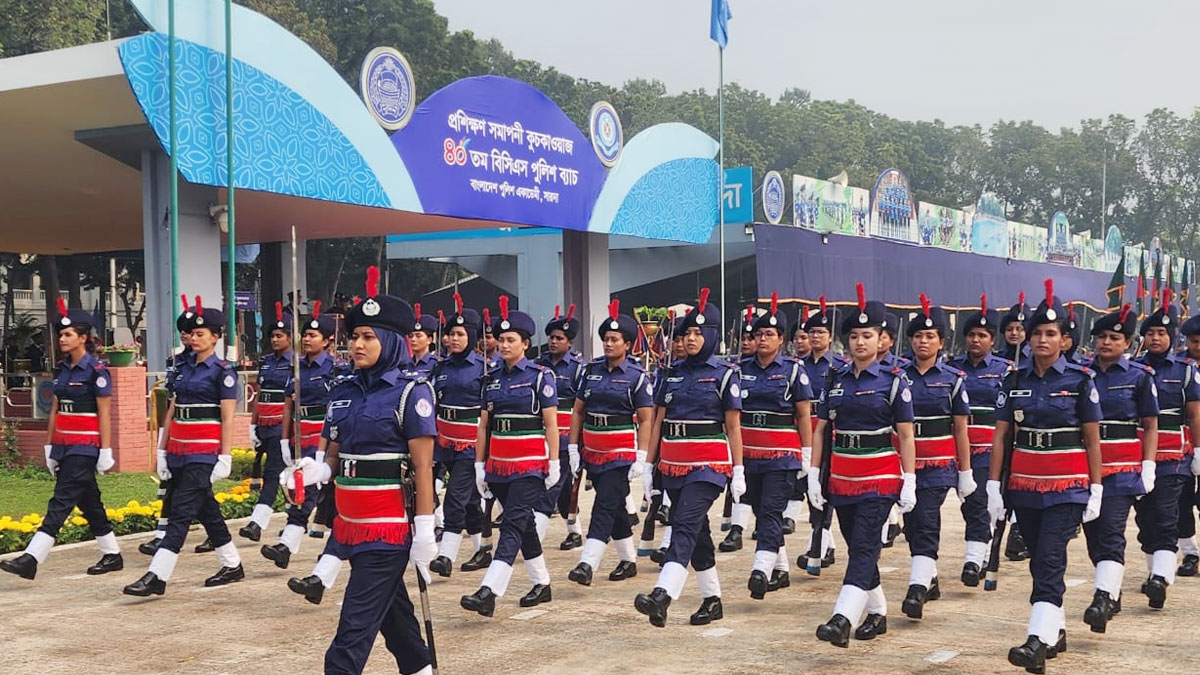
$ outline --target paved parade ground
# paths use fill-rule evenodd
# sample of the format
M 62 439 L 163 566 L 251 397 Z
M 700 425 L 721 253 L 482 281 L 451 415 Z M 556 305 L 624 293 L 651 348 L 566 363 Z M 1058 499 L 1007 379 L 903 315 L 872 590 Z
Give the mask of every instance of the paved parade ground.
M 435 578 L 430 590 L 441 673 L 829 673 L 879 672 L 1021 673 L 1006 662 L 1007 649 L 1024 641 L 1030 583 L 1024 563 L 1003 563 L 998 592 L 964 588 L 958 579 L 964 546 L 957 499 L 950 495 L 943 510 L 942 600 L 926 604 L 924 621 L 910 621 L 898 611 L 908 581 L 908 553 L 903 539 L 882 554 L 882 578 L 889 602 L 889 631 L 873 642 L 851 641 L 850 649 L 837 649 L 814 638 L 815 627 L 830 616 L 844 569 L 844 549 L 839 539 L 838 564 L 818 579 L 792 568 L 792 587 L 768 595 L 766 601 L 751 601 L 745 587 L 753 554 L 749 536 L 742 552 L 718 554 L 725 618 L 705 628 L 686 625 L 700 601 L 692 578 L 671 608 L 666 629 L 655 629 L 632 607 L 634 594 L 652 589 L 658 567 L 642 557 L 637 578 L 616 583 L 606 581 L 616 558 L 611 546 L 589 589 L 565 580 L 580 552 L 556 550 L 565 533 L 562 519 L 552 520 L 546 553 L 553 578 L 554 601 L 528 612 L 516 604 L 529 585 L 520 564 L 494 618 L 486 619 L 458 608 L 458 597 L 475 590 L 484 572 L 455 572 L 450 579 Z M 33 583 L 8 575 L 0 576 L 1 623 L 7 654 L 3 672 L 136 675 L 154 673 L 206 674 L 318 673 L 336 625 L 346 569 L 320 606 L 311 605 L 285 587 L 289 576 L 307 576 L 322 544 L 309 538 L 289 570 L 280 570 L 258 553 L 259 546 L 235 535 L 248 575 L 244 582 L 209 590 L 200 584 L 219 567 L 214 555 L 189 553 L 204 536 L 194 529 L 165 597 L 142 600 L 121 595 L 121 587 L 143 575 L 150 560 L 134 550 L 145 534 L 124 539 L 125 570 L 102 577 L 86 577 L 82 571 L 99 557 L 93 542 L 55 549 Z M 1191 627 L 1200 622 L 1200 578 L 1182 578 L 1169 590 L 1166 610 L 1153 613 L 1137 590 L 1145 570 L 1141 553 L 1130 554 L 1123 613 L 1113 619 L 1105 636 L 1090 633 L 1081 616 L 1092 596 L 1092 572 L 1081 537 L 1071 543 L 1066 600 L 1069 652 L 1048 663 L 1048 672 L 1196 673 L 1200 650 Z M 396 673 L 394 662 L 379 638 L 365 673 Z M 808 530 L 802 523 L 787 544 L 793 561 L 803 545 Z M 283 525 L 283 515 L 275 514 L 271 531 Z M 593 492 L 581 493 L 585 514 Z M 713 522 L 719 522 L 719 499 Z

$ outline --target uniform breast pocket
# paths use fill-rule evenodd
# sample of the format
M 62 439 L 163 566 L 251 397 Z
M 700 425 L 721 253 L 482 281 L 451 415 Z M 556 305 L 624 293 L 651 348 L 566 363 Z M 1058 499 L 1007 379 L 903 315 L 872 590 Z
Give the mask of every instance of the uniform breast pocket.
M 1060 411 L 1064 411 L 1073 410 L 1077 404 L 1077 396 L 1054 396 L 1049 398 L 1049 406 L 1054 409 Z
M 1129 400 L 1133 398 L 1134 390 L 1132 387 L 1121 387 L 1117 388 L 1111 388 L 1106 390 L 1106 397 L 1111 400 L 1121 401 Z

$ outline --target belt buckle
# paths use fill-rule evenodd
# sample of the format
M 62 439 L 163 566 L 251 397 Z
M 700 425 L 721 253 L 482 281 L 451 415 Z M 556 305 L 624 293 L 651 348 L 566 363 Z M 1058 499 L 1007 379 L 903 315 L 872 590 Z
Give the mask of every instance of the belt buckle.
M 857 449 L 861 448 L 861 438 L 857 435 L 851 434 L 845 436 L 846 444 L 847 449 Z
M 1039 430 L 1034 432 L 1034 447 L 1039 449 L 1043 449 L 1047 447 L 1045 444 L 1045 440 L 1047 433 L 1043 431 Z
M 683 437 L 686 429 L 686 424 L 679 422 L 669 422 L 668 431 L 668 435 L 675 437 Z
M 357 460 L 345 459 L 342 462 L 342 475 L 349 478 L 356 477 L 356 470 Z
M 921 438 L 923 430 L 923 422 L 918 421 L 914 421 L 914 435 Z
M 755 412 L 751 414 L 751 418 L 752 426 L 762 427 L 766 427 L 766 414 L 761 412 Z
M 512 431 L 512 420 L 507 418 L 498 418 L 496 423 L 497 431 L 505 433 Z

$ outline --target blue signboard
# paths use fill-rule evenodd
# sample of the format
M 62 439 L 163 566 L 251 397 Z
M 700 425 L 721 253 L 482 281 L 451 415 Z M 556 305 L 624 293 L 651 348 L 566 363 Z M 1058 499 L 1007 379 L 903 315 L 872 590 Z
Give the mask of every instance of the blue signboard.
M 725 224 L 745 224 L 753 221 L 753 176 L 751 166 L 724 169 L 724 193 L 722 197 L 722 203 Z
M 237 310 L 242 311 L 257 311 L 256 297 L 252 292 L 235 291 L 235 305 Z
M 590 213 L 606 177 L 606 170 L 593 151 L 591 143 L 553 101 L 542 92 L 524 83 L 501 77 L 485 76 L 462 79 L 432 94 L 416 110 L 409 125 L 392 136 L 392 143 L 404 158 L 426 213 L 573 229 L 586 231 Z

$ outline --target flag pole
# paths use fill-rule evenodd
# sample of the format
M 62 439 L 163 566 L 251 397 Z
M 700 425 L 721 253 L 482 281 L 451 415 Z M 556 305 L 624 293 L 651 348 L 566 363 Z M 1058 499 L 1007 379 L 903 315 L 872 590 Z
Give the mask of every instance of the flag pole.
M 719 46 L 719 82 L 718 97 L 719 119 L 719 182 L 718 201 L 719 223 L 719 258 L 721 323 L 721 336 L 720 340 L 721 352 L 725 354 L 726 326 L 725 318 L 726 310 L 725 238 L 724 199 L 724 141 L 723 70 L 723 48 Z

